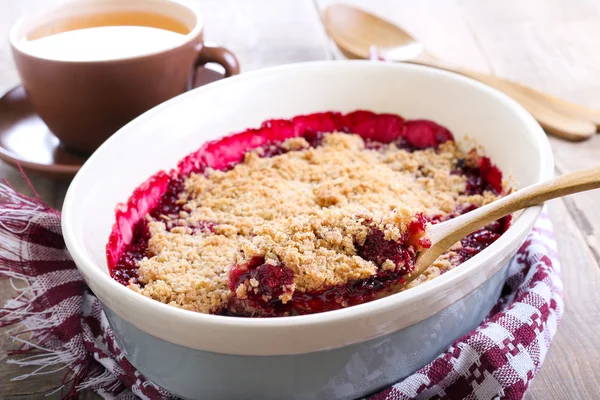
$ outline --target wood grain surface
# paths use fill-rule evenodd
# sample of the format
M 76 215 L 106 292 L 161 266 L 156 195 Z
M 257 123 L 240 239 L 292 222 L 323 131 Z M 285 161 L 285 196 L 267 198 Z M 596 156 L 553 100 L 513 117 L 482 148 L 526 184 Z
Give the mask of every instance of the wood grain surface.
M 339 3 L 328 6 L 322 13 L 322 19 L 327 32 L 334 41 L 343 54 L 351 58 L 368 59 L 372 58 L 372 49 L 375 45 L 383 57 L 393 61 L 406 61 L 449 71 L 470 77 L 496 89 L 512 98 L 527 110 L 547 132 L 564 139 L 575 141 L 585 140 L 595 135 L 600 121 L 600 111 L 558 98 L 520 83 L 511 81 L 499 76 L 470 70 L 464 67 L 457 68 L 446 61 L 438 59 L 427 51 L 419 42 L 398 25 L 358 7 Z M 421 50 L 418 54 L 412 53 L 415 46 Z M 406 51 L 413 54 L 407 56 Z
M 343 0 L 385 17 L 401 25 L 441 59 L 459 66 L 511 79 L 584 106 L 600 108 L 600 54 L 597 43 L 600 36 L 600 0 Z M 575 195 L 548 203 L 557 234 L 565 285 L 565 314 L 544 365 L 526 395 L 526 399 L 600 399 L 600 309 L 600 190 Z M 275 65 L 321 59 L 342 58 L 341 53 L 327 36 L 321 22 L 320 9 L 334 0 L 193 0 L 206 15 L 206 39 L 228 47 L 239 56 L 243 72 Z M 19 381 L 14 378 L 31 371 L 5 363 L 7 349 L 15 346 L 4 330 L 0 335 L 0 399 L 24 400 L 60 398 L 57 394 L 45 396 L 61 384 L 62 372 Z M 21 16 L 49 6 L 58 0 L 0 0 L 0 94 L 19 83 L 6 38 L 10 26 Z M 596 165 L 600 157 L 600 134 L 585 142 L 574 143 L 550 138 L 558 174 Z M 55 207 L 61 207 L 67 185 L 33 177 L 32 184 L 43 199 Z M 29 192 L 26 184 L 15 169 L 0 162 L 0 176 L 24 193 Z M 13 292 L 5 280 L 0 283 L 0 302 L 4 302 Z M 96 394 L 82 393 L 81 399 L 97 399 Z

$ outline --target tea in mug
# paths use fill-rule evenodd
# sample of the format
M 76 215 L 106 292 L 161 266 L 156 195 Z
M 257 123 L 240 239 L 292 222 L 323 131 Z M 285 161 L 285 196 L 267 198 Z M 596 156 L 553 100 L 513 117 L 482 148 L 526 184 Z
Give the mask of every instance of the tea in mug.
M 185 37 L 190 30 L 182 22 L 160 15 L 137 12 L 129 13 L 96 14 L 71 20 L 67 19 L 58 21 L 38 29 L 22 39 L 22 46 L 24 50 L 33 55 L 40 57 L 62 61 L 93 61 L 112 60 L 145 55 L 175 47 L 185 41 Z

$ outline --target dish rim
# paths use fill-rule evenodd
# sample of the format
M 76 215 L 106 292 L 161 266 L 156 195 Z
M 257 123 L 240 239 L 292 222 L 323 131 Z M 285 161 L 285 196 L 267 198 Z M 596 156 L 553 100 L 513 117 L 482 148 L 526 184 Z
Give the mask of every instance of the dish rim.
M 524 210 L 511 227 L 512 235 L 503 235 L 489 247 L 461 265 L 430 281 L 408 290 L 373 301 L 343 309 L 307 315 L 261 319 L 204 314 L 174 307 L 146 297 L 127 288 L 116 281 L 90 258 L 83 243 L 76 236 L 74 226 L 75 214 L 73 204 L 80 183 L 91 168 L 96 168 L 95 161 L 101 153 L 122 135 L 143 125 L 148 118 L 177 103 L 228 85 L 235 85 L 238 81 L 289 70 L 312 68 L 344 68 L 351 65 L 361 68 L 383 68 L 427 70 L 431 74 L 443 76 L 447 79 L 458 80 L 475 87 L 509 106 L 516 117 L 520 117 L 540 148 L 540 171 L 538 182 L 551 178 L 553 173 L 553 157 L 549 142 L 543 130 L 530 114 L 512 99 L 496 90 L 472 79 L 454 73 L 423 66 L 407 64 L 377 63 L 361 60 L 326 60 L 280 65 L 243 74 L 203 86 L 169 100 L 148 111 L 125 126 L 103 143 L 99 148 L 86 162 L 77 174 L 68 189 L 63 206 L 62 227 L 66 245 L 80 271 L 120 301 L 133 301 L 146 307 L 157 316 L 168 314 L 175 318 L 184 319 L 208 329 L 219 327 L 258 330 L 283 329 L 287 330 L 301 326 L 332 325 L 350 319 L 359 320 L 370 315 L 388 313 L 406 304 L 418 303 L 432 293 L 447 288 L 466 275 L 472 275 L 486 260 L 493 260 L 502 256 L 514 236 L 530 231 L 543 209 L 538 205 Z M 489 275 L 482 283 L 461 295 L 461 299 L 488 280 Z M 269 355 L 297 353 L 293 350 L 289 352 L 276 352 Z M 411 326 L 419 321 L 410 323 L 393 331 Z M 132 324 L 128 317 L 118 314 L 122 318 Z M 424 313 L 420 321 L 431 316 Z M 163 339 L 177 344 L 176 340 Z M 205 350 L 200 344 L 196 349 Z M 229 354 L 241 354 L 237 351 Z

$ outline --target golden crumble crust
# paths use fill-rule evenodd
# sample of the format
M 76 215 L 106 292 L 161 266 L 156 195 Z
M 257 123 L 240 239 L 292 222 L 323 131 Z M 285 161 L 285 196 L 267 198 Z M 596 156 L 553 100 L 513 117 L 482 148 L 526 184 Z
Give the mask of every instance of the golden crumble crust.
M 171 305 L 205 313 L 215 312 L 223 308 L 233 296 L 243 299 L 257 282 L 229 289 L 229 270 L 236 265 L 243 265 L 255 257 L 262 257 L 270 265 L 284 265 L 294 272 L 293 282 L 279 298 L 284 302 L 289 301 L 295 291 L 311 291 L 373 276 L 379 267 L 357 255 L 357 246 L 363 245 L 370 229 L 379 229 L 387 240 L 398 240 L 419 211 L 428 217 L 447 215 L 463 205 L 480 205 L 493 201 L 497 196 L 490 192 L 479 195 L 464 195 L 467 180 L 464 176 L 450 173 L 457 160 L 466 157 L 452 140 L 442 144 L 436 149 L 407 151 L 390 144 L 376 150 L 368 149 L 360 136 L 342 133 L 325 134 L 320 147 L 312 147 L 302 138 L 289 139 L 281 145 L 289 152 L 269 158 L 261 158 L 260 150 L 248 152 L 243 161 L 228 171 L 209 170 L 202 174 L 191 174 L 185 181 L 185 192 L 180 199 L 184 209 L 176 216 L 162 216 L 161 221 L 148 220 L 150 234 L 148 256 L 139 262 L 138 283 L 130 283 L 130 287 L 144 295 Z M 455 248 L 439 258 L 419 280 L 412 283 L 409 287 L 439 275 L 452 267 L 451 259 L 456 256 Z M 384 269 L 396 267 L 389 260 L 380 267 Z

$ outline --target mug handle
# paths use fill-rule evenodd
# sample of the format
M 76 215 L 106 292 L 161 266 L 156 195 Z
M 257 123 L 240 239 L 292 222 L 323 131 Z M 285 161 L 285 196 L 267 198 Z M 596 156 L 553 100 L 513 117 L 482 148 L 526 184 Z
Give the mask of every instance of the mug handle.
M 198 52 L 198 54 L 194 63 L 192 75 L 190 83 L 190 88 L 195 87 L 196 77 L 198 68 L 202 67 L 209 63 L 216 63 L 220 65 L 225 69 L 225 73 L 224 77 L 228 77 L 239 74 L 240 70 L 239 64 L 236 56 L 229 50 L 223 47 L 204 43 Z

